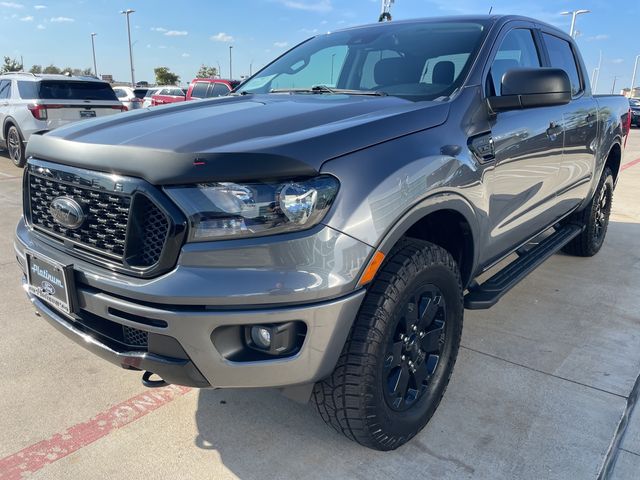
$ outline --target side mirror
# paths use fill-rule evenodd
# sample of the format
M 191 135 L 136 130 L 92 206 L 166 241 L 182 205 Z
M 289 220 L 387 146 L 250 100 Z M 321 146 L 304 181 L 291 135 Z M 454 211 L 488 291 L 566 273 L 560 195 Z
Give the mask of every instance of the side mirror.
M 506 71 L 501 80 L 501 95 L 487 98 L 488 104 L 493 112 L 497 112 L 517 109 L 561 105 L 568 104 L 572 97 L 571 83 L 565 70 L 553 68 L 519 68 Z

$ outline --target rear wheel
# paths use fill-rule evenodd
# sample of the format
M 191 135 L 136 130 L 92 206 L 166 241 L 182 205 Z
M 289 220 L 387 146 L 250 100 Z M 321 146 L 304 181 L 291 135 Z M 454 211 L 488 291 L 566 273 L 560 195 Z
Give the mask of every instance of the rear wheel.
M 22 137 L 16 126 L 11 125 L 7 132 L 7 136 L 6 143 L 10 158 L 17 167 L 23 167 L 25 163 L 25 151 Z
M 433 414 L 443 395 L 451 375 L 459 347 L 463 320 L 462 286 L 458 266 L 447 251 L 431 243 L 417 240 L 404 240 L 391 253 L 370 287 L 336 367 L 331 376 L 316 384 L 313 395 L 317 409 L 325 421 L 339 432 L 365 446 L 380 450 L 392 450 L 405 443 L 423 428 Z
M 601 249 L 607 232 L 612 203 L 613 193 L 613 177 L 610 168 L 606 167 L 605 168 L 597 188 L 589 205 L 579 212 L 571 216 L 568 221 L 572 223 L 576 223 L 584 227 L 583 232 L 566 245 L 563 250 L 571 255 L 582 256 L 586 257 L 595 255 Z

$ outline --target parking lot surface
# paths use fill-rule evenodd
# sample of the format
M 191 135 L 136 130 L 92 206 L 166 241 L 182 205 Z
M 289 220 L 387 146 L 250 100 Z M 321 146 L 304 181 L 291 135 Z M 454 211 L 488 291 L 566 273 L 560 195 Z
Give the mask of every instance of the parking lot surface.
M 123 371 L 86 352 L 36 317 L 23 292 L 13 252 L 13 230 L 21 211 L 21 174 L 0 151 L 0 327 L 3 333 L 0 347 L 3 381 L 0 387 L 0 479 L 83 479 L 87 478 L 168 479 L 360 478 L 367 479 L 423 478 L 452 479 L 581 479 L 610 478 L 636 480 L 640 478 L 640 409 L 632 409 L 640 372 L 640 160 L 640 130 L 634 130 L 628 143 L 605 246 L 597 256 L 584 259 L 557 254 L 488 311 L 466 311 L 463 345 L 448 391 L 428 427 L 407 445 L 388 453 L 370 451 L 351 442 L 327 428 L 311 406 L 293 403 L 272 390 L 200 390 L 176 387 L 147 390 L 140 384 L 140 374 Z

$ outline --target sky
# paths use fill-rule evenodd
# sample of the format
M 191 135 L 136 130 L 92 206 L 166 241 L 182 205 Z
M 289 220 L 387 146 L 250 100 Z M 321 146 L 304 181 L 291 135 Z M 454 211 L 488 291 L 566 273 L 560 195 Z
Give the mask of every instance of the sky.
M 119 12 L 128 8 L 136 10 L 130 17 L 136 81 L 154 81 L 153 67 L 166 66 L 179 75 L 183 84 L 191 81 L 202 63 L 220 68 L 223 77 L 229 77 L 229 46 L 233 47 L 232 73 L 235 78 L 254 72 L 280 54 L 310 36 L 347 27 L 376 21 L 380 11 L 381 0 L 188 0 L 8 0 L 0 2 L 0 56 L 22 57 L 27 70 L 34 64 L 79 68 L 92 68 L 91 33 L 96 32 L 95 43 L 98 74 L 112 74 L 116 80 L 129 81 L 130 75 L 126 20 Z M 635 60 L 640 51 L 635 35 L 640 7 L 640 0 L 617 2 L 602 0 L 397 0 L 391 8 L 394 20 L 461 14 L 487 14 L 490 9 L 499 14 L 522 14 L 548 22 L 568 31 L 571 17 L 560 15 L 565 10 L 590 9 L 591 13 L 580 15 L 577 21 L 577 40 L 591 78 L 602 51 L 602 62 L 596 93 L 610 93 L 615 80 L 615 92 L 630 85 Z M 635 84 L 640 83 L 640 73 Z

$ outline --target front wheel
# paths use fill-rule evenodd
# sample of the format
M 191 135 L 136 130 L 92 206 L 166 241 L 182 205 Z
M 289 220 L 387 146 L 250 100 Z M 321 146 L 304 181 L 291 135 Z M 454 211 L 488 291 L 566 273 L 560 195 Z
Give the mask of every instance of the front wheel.
M 376 450 L 392 450 L 407 442 L 425 426 L 435 411 L 447 387 L 459 349 L 463 320 L 463 291 L 458 267 L 449 253 L 440 247 L 425 241 L 405 239 L 391 252 L 368 291 L 334 371 L 329 377 L 315 385 L 313 397 L 318 411 L 326 423 L 356 442 Z
M 9 155 L 14 164 L 18 167 L 23 167 L 25 163 L 25 150 L 23 141 L 22 137 L 20 133 L 16 127 L 12 125 L 7 132 L 7 138 L 6 142 Z
M 605 167 L 602 175 L 593 197 L 587 207 L 568 218 L 568 221 L 583 226 L 583 231 L 562 249 L 567 253 L 573 255 L 586 257 L 595 255 L 602 247 L 608 228 L 613 196 L 613 177 L 610 168 Z

